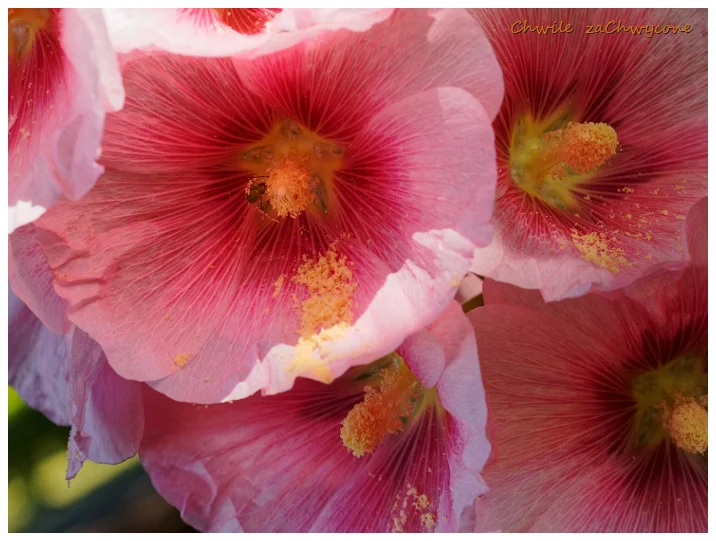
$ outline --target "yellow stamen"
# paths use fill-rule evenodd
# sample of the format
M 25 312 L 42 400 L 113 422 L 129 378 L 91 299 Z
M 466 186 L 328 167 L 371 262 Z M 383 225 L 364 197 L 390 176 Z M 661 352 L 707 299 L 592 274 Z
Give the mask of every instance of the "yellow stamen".
M 561 129 L 556 127 L 563 124 L 563 117 L 538 124 L 523 120 L 515 130 L 510 153 L 510 159 L 513 178 L 527 193 L 552 205 L 561 208 L 577 206 L 577 201 L 572 190 L 586 181 L 588 176 L 606 163 L 617 152 L 618 142 L 616 131 L 610 126 L 604 123 L 570 123 Z
M 365 395 L 363 401 L 353 407 L 341 424 L 341 437 L 345 446 L 357 457 L 373 452 L 386 435 L 401 431 L 413 413 L 416 403 L 422 395 L 423 388 L 407 367 L 402 361 L 393 363 L 380 371 L 381 380 L 379 389 L 369 386 L 365 386 Z
M 708 447 L 708 414 L 706 409 L 697 403 L 694 399 L 690 400 L 677 406 L 670 415 L 665 414 L 663 421 L 664 427 L 669 433 L 676 445 L 687 452 L 704 454 Z
M 536 165 L 542 169 L 546 175 L 552 175 L 556 178 L 564 177 L 566 167 L 576 174 L 586 174 L 598 168 L 617 152 L 618 140 L 616 132 L 611 126 L 604 123 L 569 123 L 566 128 L 548 132 L 543 137 L 546 147 L 545 152 L 538 159 Z
M 266 182 L 268 199 L 272 207 L 280 217 L 287 217 L 296 218 L 310 205 L 314 198 L 310 188 L 312 176 L 306 164 L 307 160 L 299 155 L 282 157 L 275 166 L 268 168 L 268 178 Z
M 669 438 L 682 450 L 692 453 L 704 453 L 708 447 L 707 438 L 707 403 L 708 381 L 702 358 L 694 355 L 686 355 L 654 370 L 641 374 L 633 380 L 634 397 L 636 402 L 635 431 L 635 442 L 639 445 L 656 445 Z

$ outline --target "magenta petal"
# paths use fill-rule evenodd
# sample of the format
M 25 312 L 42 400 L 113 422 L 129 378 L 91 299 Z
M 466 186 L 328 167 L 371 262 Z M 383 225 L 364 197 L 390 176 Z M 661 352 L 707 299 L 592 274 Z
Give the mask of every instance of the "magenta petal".
M 147 388 L 145 393 L 146 429 L 139 456 L 161 495 L 181 510 L 183 518 L 199 530 L 213 531 L 390 531 L 394 529 L 456 531 L 463 509 L 485 490 L 478 473 L 490 449 L 484 434 L 485 412 L 473 333 L 458 304 L 453 302 L 436 323 L 425 330 L 443 346 L 436 358 L 412 358 L 411 349 L 399 350 L 411 367 L 422 363 L 446 366 L 437 383 L 438 394 L 445 409 L 442 413 L 430 406 L 401 432 L 387 437 L 372 455 L 356 458 L 343 445 L 339 436 L 341 421 L 363 396 L 362 380 L 347 375 L 328 385 L 300 378 L 290 391 L 271 396 L 253 396 L 231 404 L 204 406 L 177 403 Z
M 10 289 L 9 295 L 8 364 L 9 382 L 29 406 L 40 411 L 58 425 L 71 425 L 71 388 L 68 358 L 69 341 L 65 335 L 57 335 L 48 329 L 18 297 Z

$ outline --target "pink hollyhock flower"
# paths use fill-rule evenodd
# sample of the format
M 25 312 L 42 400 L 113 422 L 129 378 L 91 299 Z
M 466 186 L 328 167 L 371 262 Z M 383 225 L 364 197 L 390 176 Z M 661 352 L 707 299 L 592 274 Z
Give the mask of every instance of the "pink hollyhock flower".
M 357 32 L 368 30 L 371 26 L 388 18 L 394 9 L 249 9 L 245 8 L 155 9 L 112 9 L 104 10 L 112 43 L 119 53 L 128 53 L 136 49 L 164 51 L 195 56 L 221 57 L 233 55 L 254 56 L 287 48 L 304 40 L 327 32 L 344 29 Z
M 485 306 L 467 314 L 475 326 L 489 412 L 488 433 L 494 449 L 483 475 L 491 491 L 476 502 L 477 530 L 486 531 L 706 532 L 707 528 L 707 306 L 706 229 L 707 207 L 705 198 L 690 210 L 686 230 L 693 264 L 682 271 L 661 271 L 608 299 L 595 294 L 545 305 L 538 294 L 489 280 L 485 281 Z
M 145 386 L 146 427 L 139 457 L 158 491 L 173 505 L 179 508 L 185 521 L 202 531 L 315 531 L 319 532 L 456 531 L 462 510 L 486 489 L 478 475 L 490 451 L 484 432 L 485 413 L 474 334 L 458 303 L 452 302 L 434 324 L 407 339 L 396 352 L 368 365 L 354 367 L 328 386 L 301 378 L 290 391 L 272 396 L 254 396 L 229 404 L 204 406 L 175 402 Z
M 67 480 L 74 478 L 85 459 L 106 463 L 118 463 L 136 454 L 143 429 L 143 419 L 140 384 L 122 379 L 110 368 L 100 347 L 81 330 L 73 326 L 66 318 L 67 303 L 52 291 L 53 276 L 39 249 L 33 224 L 29 224 L 17 229 L 11 236 L 11 259 L 16 256 L 24 265 L 15 269 L 15 273 L 29 273 L 34 275 L 37 295 L 29 298 L 32 310 L 10 290 L 9 296 L 8 369 L 10 383 L 28 405 L 39 410 L 58 425 L 72 425 L 69 444 Z M 11 283 L 18 277 L 10 273 Z
M 80 198 L 92 187 L 103 169 L 97 164 L 105 112 L 120 109 L 124 97 L 116 55 L 110 45 L 103 19 L 99 10 L 83 9 L 10 9 L 8 13 L 9 56 L 8 65 L 8 93 L 9 227 L 11 232 L 18 226 L 33 220 L 62 196 L 74 199 Z
M 502 65 L 505 79 L 505 99 L 495 123 L 499 172 L 495 216 L 495 239 L 489 247 L 476 249 L 472 272 L 530 289 L 539 289 L 546 300 L 577 296 L 592 290 L 613 290 L 661 267 L 676 268 L 684 265 L 683 221 L 690 207 L 707 192 L 707 10 L 583 10 L 477 10 L 473 14 L 483 25 Z M 622 32 L 590 35 L 587 29 L 612 22 L 608 30 L 631 25 L 666 24 L 690 26 L 689 32 L 648 37 Z M 526 29 L 561 21 L 572 25 L 572 32 L 546 35 Z
M 463 11 L 402 11 L 363 33 L 339 30 L 259 58 L 208 59 L 157 53 L 135 56 L 123 70 L 127 97 L 125 109 L 109 117 L 103 142 L 104 175 L 85 199 L 60 203 L 37 222 L 39 242 L 55 276 L 55 290 L 69 302 L 69 318 L 99 343 L 120 377 L 147 382 L 173 399 L 207 403 L 249 396 L 259 388 L 271 393 L 287 390 L 298 375 L 329 382 L 352 365 L 363 364 L 388 353 L 436 317 L 452 299 L 476 246 L 489 243 L 495 173 L 491 121 L 501 102 L 500 70 L 478 24 Z M 33 289 L 32 276 L 25 274 L 26 289 Z

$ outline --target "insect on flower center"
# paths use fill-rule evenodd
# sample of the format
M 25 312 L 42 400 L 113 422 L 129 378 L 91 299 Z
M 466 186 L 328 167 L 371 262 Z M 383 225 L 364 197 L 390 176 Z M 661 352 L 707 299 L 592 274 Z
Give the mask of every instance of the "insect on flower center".
M 701 360 L 693 356 L 684 356 L 658 369 L 641 375 L 633 380 L 633 391 L 637 403 L 636 428 L 636 439 L 638 444 L 656 444 L 666 438 L 670 439 L 677 446 L 686 452 L 704 454 L 708 447 L 708 420 L 707 375 L 703 372 Z
M 10 8 L 8 11 L 8 46 L 9 58 L 19 59 L 29 50 L 34 40 L 36 33 L 44 27 L 51 16 L 50 10 L 45 8 Z
M 246 199 L 263 213 L 274 218 L 296 218 L 306 211 L 321 215 L 328 213 L 331 199 L 333 175 L 340 165 L 343 152 L 339 147 L 311 132 L 294 122 L 287 120 L 282 122 L 267 136 L 257 144 L 243 151 L 239 157 L 239 168 L 252 174 L 246 188 Z
M 616 153 L 618 145 L 617 133 L 612 127 L 604 123 L 565 123 L 565 117 L 558 116 L 556 122 L 553 118 L 541 123 L 535 123 L 527 119 L 522 118 L 514 131 L 510 153 L 511 174 L 516 183 L 527 193 L 553 206 L 564 209 L 574 206 L 575 200 L 573 193 L 574 188 L 583 183 Z
M 363 401 L 355 405 L 342 422 L 340 434 L 345 446 L 357 457 L 373 452 L 385 436 L 402 431 L 414 415 L 421 404 L 425 390 L 408 368 L 404 361 L 397 354 L 393 354 L 391 362 L 378 373 L 378 387 L 369 385 L 364 388 L 365 394 Z

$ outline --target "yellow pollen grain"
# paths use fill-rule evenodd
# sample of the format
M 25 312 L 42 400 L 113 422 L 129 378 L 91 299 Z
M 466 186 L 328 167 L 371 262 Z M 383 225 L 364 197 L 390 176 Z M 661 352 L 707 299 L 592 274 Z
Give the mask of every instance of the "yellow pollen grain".
M 436 523 L 435 521 L 435 517 L 433 513 L 425 513 L 420 515 L 421 525 L 425 531 L 432 531 L 435 527 Z
M 305 160 L 296 155 L 290 155 L 283 157 L 271 167 L 267 169 L 268 175 L 266 182 L 266 194 L 273 208 L 279 217 L 286 217 L 297 218 L 311 203 L 314 199 L 310 186 L 313 176 L 306 165 Z
M 396 494 L 396 500 L 392 510 L 392 514 L 393 532 L 404 532 L 408 521 L 411 516 L 417 519 L 423 532 L 430 533 L 435 531 L 436 523 L 436 518 L 434 513 L 429 510 L 431 506 L 431 502 L 427 494 L 420 494 L 416 488 L 409 483 L 406 484 L 407 491 Z M 412 500 L 412 507 L 408 506 Z
M 194 356 L 191 354 L 185 353 L 182 353 L 175 355 L 173 360 L 175 365 L 179 367 L 184 367 L 187 363 Z
M 279 295 L 285 280 L 285 274 L 281 274 L 278 278 L 274 284 L 274 291 L 272 297 L 275 298 Z
M 574 172 L 580 174 L 586 174 L 601 166 L 612 156 L 617 152 L 618 140 L 616 132 L 612 127 L 605 123 L 569 123 L 566 128 L 549 132 L 544 135 L 545 142 L 551 145 L 545 154 L 545 160 L 552 161 L 557 157 L 568 166 Z
M 343 421 L 341 427 L 340 435 L 345 446 L 357 457 L 373 452 L 386 435 L 396 433 L 402 430 L 404 426 L 402 419 L 410 416 L 413 401 L 422 389 L 416 379 L 404 365 L 394 364 L 381 370 L 380 374 L 381 380 L 379 389 L 369 386 L 364 387 L 365 395 L 363 401 L 355 405 Z
M 298 302 L 301 314 L 301 336 L 306 337 L 312 336 L 322 328 L 326 328 L 343 323 L 353 323 L 352 307 L 353 301 L 353 296 L 357 286 L 345 256 L 338 257 L 334 243 L 324 255 L 315 260 L 310 259 L 304 255 L 303 262 L 292 279 L 295 283 L 305 286 L 309 290 L 306 298 Z
M 583 259 L 609 271 L 617 275 L 623 268 L 634 265 L 627 260 L 623 249 L 614 247 L 615 238 L 609 239 L 605 233 L 592 232 L 584 234 L 580 234 L 577 230 L 573 230 L 571 236 L 574 245 L 580 253 Z
M 699 404 L 692 398 L 692 399 L 677 406 L 665 422 L 665 427 L 678 447 L 690 453 L 705 453 L 708 447 L 708 415 L 707 410 Z
M 668 210 L 664 210 L 660 211 L 660 215 L 661 214 L 665 216 L 668 216 L 669 215 Z

